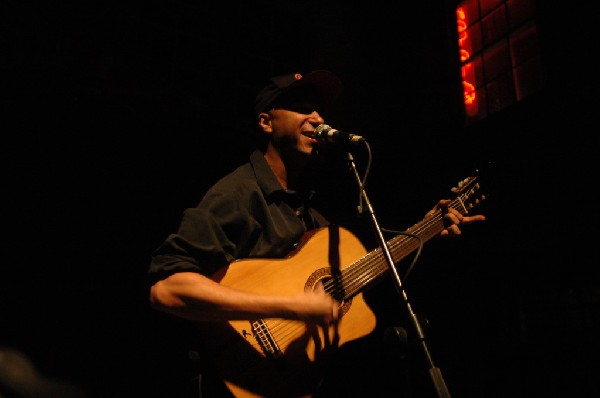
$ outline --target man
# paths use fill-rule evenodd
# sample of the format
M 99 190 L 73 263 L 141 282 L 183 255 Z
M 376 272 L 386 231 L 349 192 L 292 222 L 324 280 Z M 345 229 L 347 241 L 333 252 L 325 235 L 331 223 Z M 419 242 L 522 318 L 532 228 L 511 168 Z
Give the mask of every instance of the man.
M 154 308 L 197 323 L 204 344 L 226 384 L 226 392 L 239 396 L 294 396 L 318 394 L 326 380 L 331 360 L 336 359 L 338 347 L 369 334 L 373 327 L 358 330 L 360 326 L 374 323 L 369 311 L 361 303 L 360 297 L 345 298 L 332 289 L 339 287 L 333 275 L 341 273 L 345 256 L 357 247 L 359 251 L 348 256 L 357 261 L 363 254 L 361 244 L 353 241 L 337 252 L 333 245 L 337 238 L 343 244 L 353 236 L 345 231 L 334 228 L 311 204 L 310 182 L 305 178 L 320 145 L 314 135 L 316 127 L 324 123 L 323 115 L 339 98 L 342 88 L 340 80 L 329 71 L 318 70 L 303 76 L 299 73 L 274 77 L 257 95 L 255 109 L 260 135 L 259 148 L 251 154 L 249 161 L 216 183 L 196 207 L 185 211 L 177 232 L 169 236 L 153 255 L 149 271 L 153 281 L 150 291 L 150 301 Z M 444 206 L 446 223 L 439 235 L 460 235 L 459 224 L 483 220 L 483 215 L 465 216 L 448 206 L 450 200 L 440 202 L 430 213 L 434 214 Z M 308 249 L 327 253 L 318 264 L 312 264 L 317 258 L 306 260 Z M 305 239 L 307 231 L 322 231 L 312 240 Z M 287 259 L 288 262 L 259 261 L 259 259 Z M 356 326 L 350 325 L 356 316 Z

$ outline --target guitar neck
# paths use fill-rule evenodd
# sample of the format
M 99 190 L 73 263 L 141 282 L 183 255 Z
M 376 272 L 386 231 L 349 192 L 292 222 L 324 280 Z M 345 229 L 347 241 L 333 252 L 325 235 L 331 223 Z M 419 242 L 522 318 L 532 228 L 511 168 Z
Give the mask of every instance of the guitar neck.
M 342 279 L 344 296 L 343 299 L 348 299 L 361 292 L 371 284 L 385 274 L 390 269 L 380 247 L 370 252 L 359 260 L 343 270 L 342 275 Z M 443 212 L 440 209 L 405 231 L 408 234 L 401 234 L 391 239 L 387 243 L 391 255 L 395 263 L 399 262 L 411 253 L 419 248 L 420 244 L 426 242 L 438 235 L 444 228 Z M 467 210 L 462 201 L 460 196 L 453 200 L 449 206 L 459 211 L 464 215 L 467 214 Z

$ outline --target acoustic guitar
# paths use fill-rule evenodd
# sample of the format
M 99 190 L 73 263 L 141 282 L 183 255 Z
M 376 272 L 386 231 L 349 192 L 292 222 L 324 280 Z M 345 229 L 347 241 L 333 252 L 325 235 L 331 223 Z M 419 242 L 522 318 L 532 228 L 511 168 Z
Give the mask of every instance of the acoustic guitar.
M 348 342 L 365 336 L 375 329 L 376 317 L 363 298 L 363 293 L 378 280 L 390 272 L 381 248 L 368 252 L 358 238 L 345 228 L 337 226 L 329 226 L 310 232 L 295 251 L 284 259 L 246 259 L 235 261 L 213 275 L 212 279 L 224 285 L 251 292 L 276 295 L 287 295 L 313 289 L 320 281 L 328 293 L 341 303 L 339 320 L 336 326 L 318 326 L 288 319 L 261 319 L 238 321 L 199 323 L 202 339 L 210 342 L 209 354 L 229 390 L 237 397 L 289 397 L 310 396 L 318 387 L 327 368 L 328 358 L 334 350 Z M 443 212 L 439 210 L 405 231 L 410 235 L 400 234 L 386 242 L 396 264 L 418 248 L 420 244 L 438 235 L 444 228 Z M 472 176 L 463 180 L 452 191 L 456 195 L 449 206 L 466 215 L 486 197 L 479 195 L 479 176 Z

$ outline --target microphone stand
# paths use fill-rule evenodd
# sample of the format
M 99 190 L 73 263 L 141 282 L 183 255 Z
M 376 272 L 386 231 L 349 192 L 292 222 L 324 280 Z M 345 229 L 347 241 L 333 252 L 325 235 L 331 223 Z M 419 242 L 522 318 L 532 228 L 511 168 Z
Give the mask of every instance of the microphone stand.
M 414 326 L 422 349 L 429 368 L 428 372 L 432 381 L 438 397 L 443 398 L 450 398 L 451 396 L 443 378 L 441 371 L 434 363 L 431 355 L 425 340 L 425 336 L 417 316 L 413 311 L 401 279 L 396 269 L 393 258 L 390 252 L 387 242 L 384 237 L 374 212 L 362 183 L 351 152 L 346 152 L 347 159 L 354 173 L 357 180 L 361 196 L 366 206 L 367 211 L 369 214 L 380 245 L 384 256 L 395 281 L 396 289 L 403 299 L 410 317 Z

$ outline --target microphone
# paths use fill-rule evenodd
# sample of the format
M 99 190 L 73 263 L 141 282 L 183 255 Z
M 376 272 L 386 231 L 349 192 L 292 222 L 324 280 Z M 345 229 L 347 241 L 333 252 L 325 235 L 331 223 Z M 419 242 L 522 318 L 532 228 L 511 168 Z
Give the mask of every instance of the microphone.
M 321 124 L 315 128 L 314 137 L 316 139 L 319 141 L 333 143 L 350 143 L 357 144 L 366 141 L 363 137 L 358 135 L 342 132 L 325 124 Z

